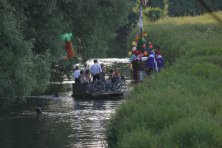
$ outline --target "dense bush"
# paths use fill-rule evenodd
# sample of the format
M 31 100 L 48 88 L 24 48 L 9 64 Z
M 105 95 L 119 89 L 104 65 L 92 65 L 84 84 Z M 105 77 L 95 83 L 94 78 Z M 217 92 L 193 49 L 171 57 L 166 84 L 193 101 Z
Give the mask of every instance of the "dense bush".
M 150 21 L 156 21 L 160 19 L 162 17 L 163 17 L 164 14 L 162 9 L 157 7 L 155 8 L 147 8 L 144 12 L 145 16 L 147 16 L 148 17 Z
M 35 77 L 33 75 L 33 68 L 32 51 L 33 45 L 30 40 L 26 40 L 24 36 L 21 31 L 23 30 L 21 28 L 23 21 L 16 16 L 15 11 L 12 6 L 8 2 L 4 0 L 5 1 L 0 1 L 0 16 L 1 14 L 0 21 L 0 62 L 0 98 L 6 98 L 10 101 L 15 101 L 16 96 L 21 97 L 29 94 L 35 81 Z

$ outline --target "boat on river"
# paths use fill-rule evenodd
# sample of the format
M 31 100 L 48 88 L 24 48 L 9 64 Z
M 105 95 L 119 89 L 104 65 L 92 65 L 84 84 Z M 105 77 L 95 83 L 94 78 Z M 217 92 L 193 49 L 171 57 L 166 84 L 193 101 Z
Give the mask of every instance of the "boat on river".
M 73 93 L 72 96 L 73 97 L 77 99 L 79 98 L 82 99 L 96 99 L 94 98 L 108 99 L 113 98 L 111 99 L 119 98 L 123 97 L 126 92 L 124 91 L 91 91 L 89 90 L 89 86 L 86 84 L 79 84 L 73 83 L 72 86 Z
M 119 88 L 115 89 L 113 87 L 115 86 L 113 86 L 114 84 L 109 85 L 107 90 L 107 87 L 106 82 L 102 82 L 106 84 L 104 84 L 104 89 L 102 90 L 94 90 L 90 87 L 92 89 L 89 89 L 89 84 L 80 84 L 72 83 L 72 97 L 76 98 L 85 99 L 101 98 L 103 99 L 112 98 L 112 99 L 116 98 L 120 98 L 130 93 L 129 92 L 128 86 L 124 85 L 127 84 L 129 84 L 128 81 L 123 81 L 125 82 L 121 82 L 116 85 Z M 102 59 L 97 59 L 99 64 L 103 63 L 108 71 L 108 69 L 112 69 L 115 67 L 119 67 L 117 68 L 121 69 L 121 74 L 122 74 L 126 77 L 124 78 L 128 78 L 130 74 L 130 72 L 127 66 L 130 62 L 129 58 L 100 58 Z M 90 68 L 93 63 L 94 63 L 94 59 L 89 59 L 86 63 Z M 112 87 L 111 89 L 108 88 Z M 124 87 L 124 91 L 123 89 Z

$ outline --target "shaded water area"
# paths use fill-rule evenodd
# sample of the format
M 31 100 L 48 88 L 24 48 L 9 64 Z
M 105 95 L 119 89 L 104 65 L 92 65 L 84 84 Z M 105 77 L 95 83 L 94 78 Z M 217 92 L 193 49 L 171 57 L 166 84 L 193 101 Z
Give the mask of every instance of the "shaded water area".
M 105 129 L 109 119 L 111 118 L 111 114 L 114 113 L 116 108 L 121 104 L 123 100 L 119 99 L 112 100 L 102 99 L 90 99 L 92 100 L 78 99 L 78 100 L 71 97 L 71 91 L 62 96 L 46 98 L 36 98 L 28 99 L 27 103 L 22 105 L 11 108 L 6 111 L 0 113 L 0 148 L 63 148 L 65 147 L 70 148 L 91 148 L 89 147 L 98 148 L 105 147 L 107 146 L 104 138 L 105 136 Z M 35 115 L 35 107 L 41 106 L 43 111 L 43 115 Z

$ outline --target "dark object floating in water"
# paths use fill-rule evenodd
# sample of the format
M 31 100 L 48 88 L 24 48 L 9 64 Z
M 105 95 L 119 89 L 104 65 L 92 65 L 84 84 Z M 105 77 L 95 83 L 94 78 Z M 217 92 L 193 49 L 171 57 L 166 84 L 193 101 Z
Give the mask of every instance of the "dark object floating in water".
M 36 114 L 38 115 L 42 115 L 42 109 L 40 107 L 36 107 Z
M 58 97 L 59 96 L 57 91 L 56 93 L 55 91 L 54 97 Z

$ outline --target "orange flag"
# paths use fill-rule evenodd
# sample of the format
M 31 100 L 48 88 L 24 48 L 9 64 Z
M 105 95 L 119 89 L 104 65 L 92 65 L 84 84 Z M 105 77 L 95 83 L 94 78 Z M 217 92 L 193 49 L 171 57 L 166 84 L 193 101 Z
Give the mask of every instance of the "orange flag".
M 66 42 L 65 43 L 65 47 L 67 54 L 68 59 L 69 59 L 75 56 L 75 53 L 72 46 L 72 42 L 70 41 Z

